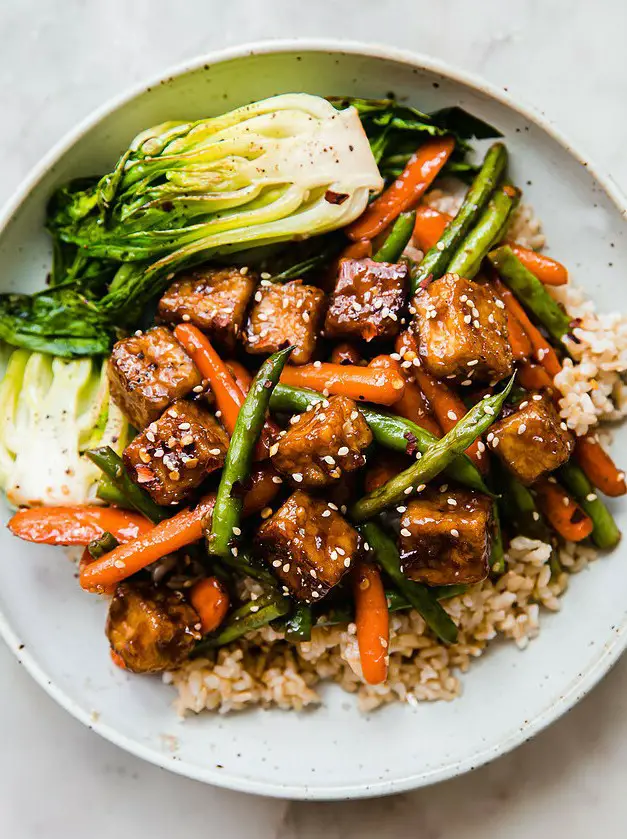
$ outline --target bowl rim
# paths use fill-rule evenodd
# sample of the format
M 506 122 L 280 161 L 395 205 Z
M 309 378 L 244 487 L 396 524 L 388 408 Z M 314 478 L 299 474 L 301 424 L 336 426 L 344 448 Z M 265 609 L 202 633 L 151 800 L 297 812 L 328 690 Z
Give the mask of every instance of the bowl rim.
M 598 659 L 549 706 L 509 736 L 473 755 L 430 771 L 377 782 L 313 788 L 303 784 L 292 785 L 251 779 L 210 767 L 199 767 L 178 757 L 141 744 L 121 733 L 113 726 L 95 719 L 60 687 L 49 680 L 46 672 L 27 649 L 20 649 L 20 641 L 4 613 L 0 610 L 0 634 L 19 662 L 54 701 L 87 727 L 122 749 L 147 762 L 188 778 L 228 789 L 272 797 L 302 800 L 326 800 L 364 798 L 404 792 L 461 775 L 509 752 L 541 731 L 568 711 L 594 687 L 616 662 L 627 645 L 627 622 L 616 629 Z M 608 172 L 602 172 L 540 111 L 480 76 L 424 54 L 373 42 L 322 38 L 290 38 L 256 41 L 217 50 L 182 61 L 126 89 L 92 111 L 57 141 L 21 182 L 0 210 L 0 236 L 34 188 L 48 173 L 65 153 L 92 128 L 123 105 L 160 83 L 204 67 L 250 56 L 299 52 L 357 55 L 395 62 L 437 74 L 481 93 L 501 103 L 541 129 L 590 172 L 623 217 L 627 220 L 627 198 Z

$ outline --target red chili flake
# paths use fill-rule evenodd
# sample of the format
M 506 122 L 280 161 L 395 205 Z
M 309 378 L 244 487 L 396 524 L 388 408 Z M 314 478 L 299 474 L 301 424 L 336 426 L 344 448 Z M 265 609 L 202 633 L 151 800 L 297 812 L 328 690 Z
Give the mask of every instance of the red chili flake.
M 141 484 L 149 482 L 153 480 L 154 476 L 152 471 L 149 467 L 142 465 L 137 465 L 135 469 L 136 473 L 136 479 L 137 483 Z
M 328 203 L 336 205 L 340 205 L 346 201 L 350 197 L 348 193 L 338 193 L 328 189 L 325 193 L 325 199 Z

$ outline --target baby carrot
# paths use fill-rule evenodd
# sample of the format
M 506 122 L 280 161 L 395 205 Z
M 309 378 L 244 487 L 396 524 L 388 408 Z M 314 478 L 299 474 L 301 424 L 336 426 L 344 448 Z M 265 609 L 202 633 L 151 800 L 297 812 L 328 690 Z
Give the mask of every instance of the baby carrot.
M 192 605 L 198 614 L 200 619 L 202 633 L 207 634 L 216 630 L 222 623 L 229 609 L 229 597 L 224 587 L 216 577 L 210 577 L 199 580 L 191 589 L 189 597 Z
M 151 529 L 151 522 L 143 516 L 120 508 L 91 505 L 77 506 L 40 507 L 18 510 L 8 523 L 9 530 L 16 536 L 29 542 L 59 545 L 87 545 L 109 531 L 119 542 L 126 542 Z
M 280 380 L 282 384 L 315 390 L 327 395 L 332 394 L 339 394 L 347 396 L 357 401 L 367 401 L 385 405 L 392 405 L 401 397 L 405 388 L 405 381 L 397 372 L 352 365 L 343 365 L 317 362 L 313 364 L 297 366 L 286 366 Z
M 386 680 L 388 665 L 389 626 L 389 614 L 387 601 L 379 570 L 375 565 L 363 562 L 356 567 L 353 578 L 353 589 L 355 601 L 355 616 L 356 632 L 364 681 L 370 684 L 379 684 Z
M 591 519 L 557 482 L 545 479 L 536 483 L 533 488 L 537 497 L 538 505 L 553 528 L 566 540 L 576 542 L 581 541 L 589 536 L 593 529 L 593 523 Z

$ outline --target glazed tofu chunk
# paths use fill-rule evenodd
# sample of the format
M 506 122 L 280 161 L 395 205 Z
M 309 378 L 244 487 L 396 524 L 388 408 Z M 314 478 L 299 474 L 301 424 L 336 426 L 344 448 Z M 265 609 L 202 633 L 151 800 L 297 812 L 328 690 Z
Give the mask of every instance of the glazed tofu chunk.
M 151 495 L 155 502 L 162 505 L 170 505 L 180 503 L 202 482 L 209 473 L 223 466 L 229 442 L 228 435 L 208 411 L 197 404 L 181 400 L 176 402 L 164 412 L 158 420 L 152 423 L 127 446 L 123 455 L 124 464 L 131 478 Z
M 521 483 L 528 486 L 547 474 L 553 471 L 569 459 L 574 447 L 574 440 L 565 423 L 561 419 L 552 403 L 546 396 L 536 393 L 519 403 L 515 411 L 497 422 L 491 427 L 487 437 L 488 446 L 495 451 L 505 465 Z
M 283 584 L 284 593 L 306 602 L 316 602 L 327 594 L 341 579 L 354 562 L 359 548 L 359 535 L 337 510 L 336 505 L 310 496 L 299 489 L 262 525 L 257 534 L 254 544 L 256 554 L 264 560 Z
M 472 282 L 455 274 L 446 274 L 419 291 L 414 299 L 415 319 L 413 325 L 417 338 L 420 357 L 429 373 L 439 379 L 455 377 L 461 380 L 497 382 L 512 372 L 513 364 L 512 352 L 508 339 L 506 319 L 502 301 L 496 299 L 488 283 Z
M 159 302 L 158 313 L 162 320 L 171 323 L 190 322 L 204 332 L 222 348 L 231 351 L 235 346 L 236 340 L 242 329 L 247 306 L 257 284 L 257 277 L 253 273 L 235 268 L 216 268 L 206 267 L 178 277 L 171 285 Z
M 430 493 L 411 501 L 402 516 L 400 524 L 399 550 L 403 572 L 409 578 L 430 585 L 472 584 L 482 580 L 489 574 L 489 558 L 491 546 L 491 500 L 487 497 L 465 491 Z
M 270 354 L 290 345 L 296 346 L 289 360 L 294 364 L 304 364 L 310 360 L 315 349 L 317 337 L 324 312 L 325 294 L 317 287 L 303 284 L 301 280 L 295 280 L 284 284 L 273 284 L 261 285 L 254 296 L 255 303 L 250 314 L 244 339 L 247 351 L 252 354 Z
M 300 415 L 295 416 L 285 435 L 279 438 L 271 450 L 273 466 L 296 486 L 313 489 L 337 483 L 344 473 L 351 472 L 363 466 L 366 460 L 363 453 L 372 441 L 372 434 L 368 425 L 352 399 L 337 395 L 318 403 L 314 407 Z
M 127 670 L 136 673 L 155 673 L 178 667 L 186 661 L 195 644 L 202 636 L 199 616 L 179 592 L 157 587 L 148 581 L 135 582 L 124 582 L 119 585 L 110 603 L 105 632 L 112 649 L 122 660 Z
M 338 276 L 325 321 L 325 334 L 332 338 L 357 338 L 367 341 L 382 338 L 391 338 L 398 334 L 401 327 L 401 315 L 407 301 L 408 291 L 408 269 L 406 265 L 377 262 L 371 259 L 343 259 L 340 264 Z
M 108 373 L 111 396 L 135 428 L 141 430 L 158 418 L 170 403 L 184 396 L 201 382 L 200 374 L 191 359 L 166 327 L 155 327 L 144 333 L 137 334 L 121 340 L 114 345 L 108 365 Z

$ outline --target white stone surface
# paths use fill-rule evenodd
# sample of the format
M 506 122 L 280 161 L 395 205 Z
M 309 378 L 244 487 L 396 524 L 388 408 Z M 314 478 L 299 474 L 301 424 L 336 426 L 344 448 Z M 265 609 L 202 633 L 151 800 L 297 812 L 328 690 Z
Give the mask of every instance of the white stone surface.
M 623 0 L 406 0 L 264 0 L 42 0 L 4 0 L 0 5 L 0 117 L 0 200 L 4 201 L 38 158 L 78 120 L 111 95 L 173 63 L 214 48 L 264 38 L 325 36 L 378 41 L 430 54 L 482 75 L 542 110 L 627 191 L 627 118 L 624 104 L 627 99 L 627 6 Z M 0 836 L 18 839 L 130 836 L 227 836 L 265 839 L 393 837 L 511 839 L 568 835 L 570 839 L 583 839 L 601 831 L 605 839 L 627 835 L 623 793 L 627 776 L 627 663 L 623 660 L 603 683 L 567 717 L 518 751 L 473 774 L 436 787 L 388 799 L 338 804 L 292 804 L 221 791 L 176 777 L 136 760 L 84 729 L 43 694 L 0 643 Z

